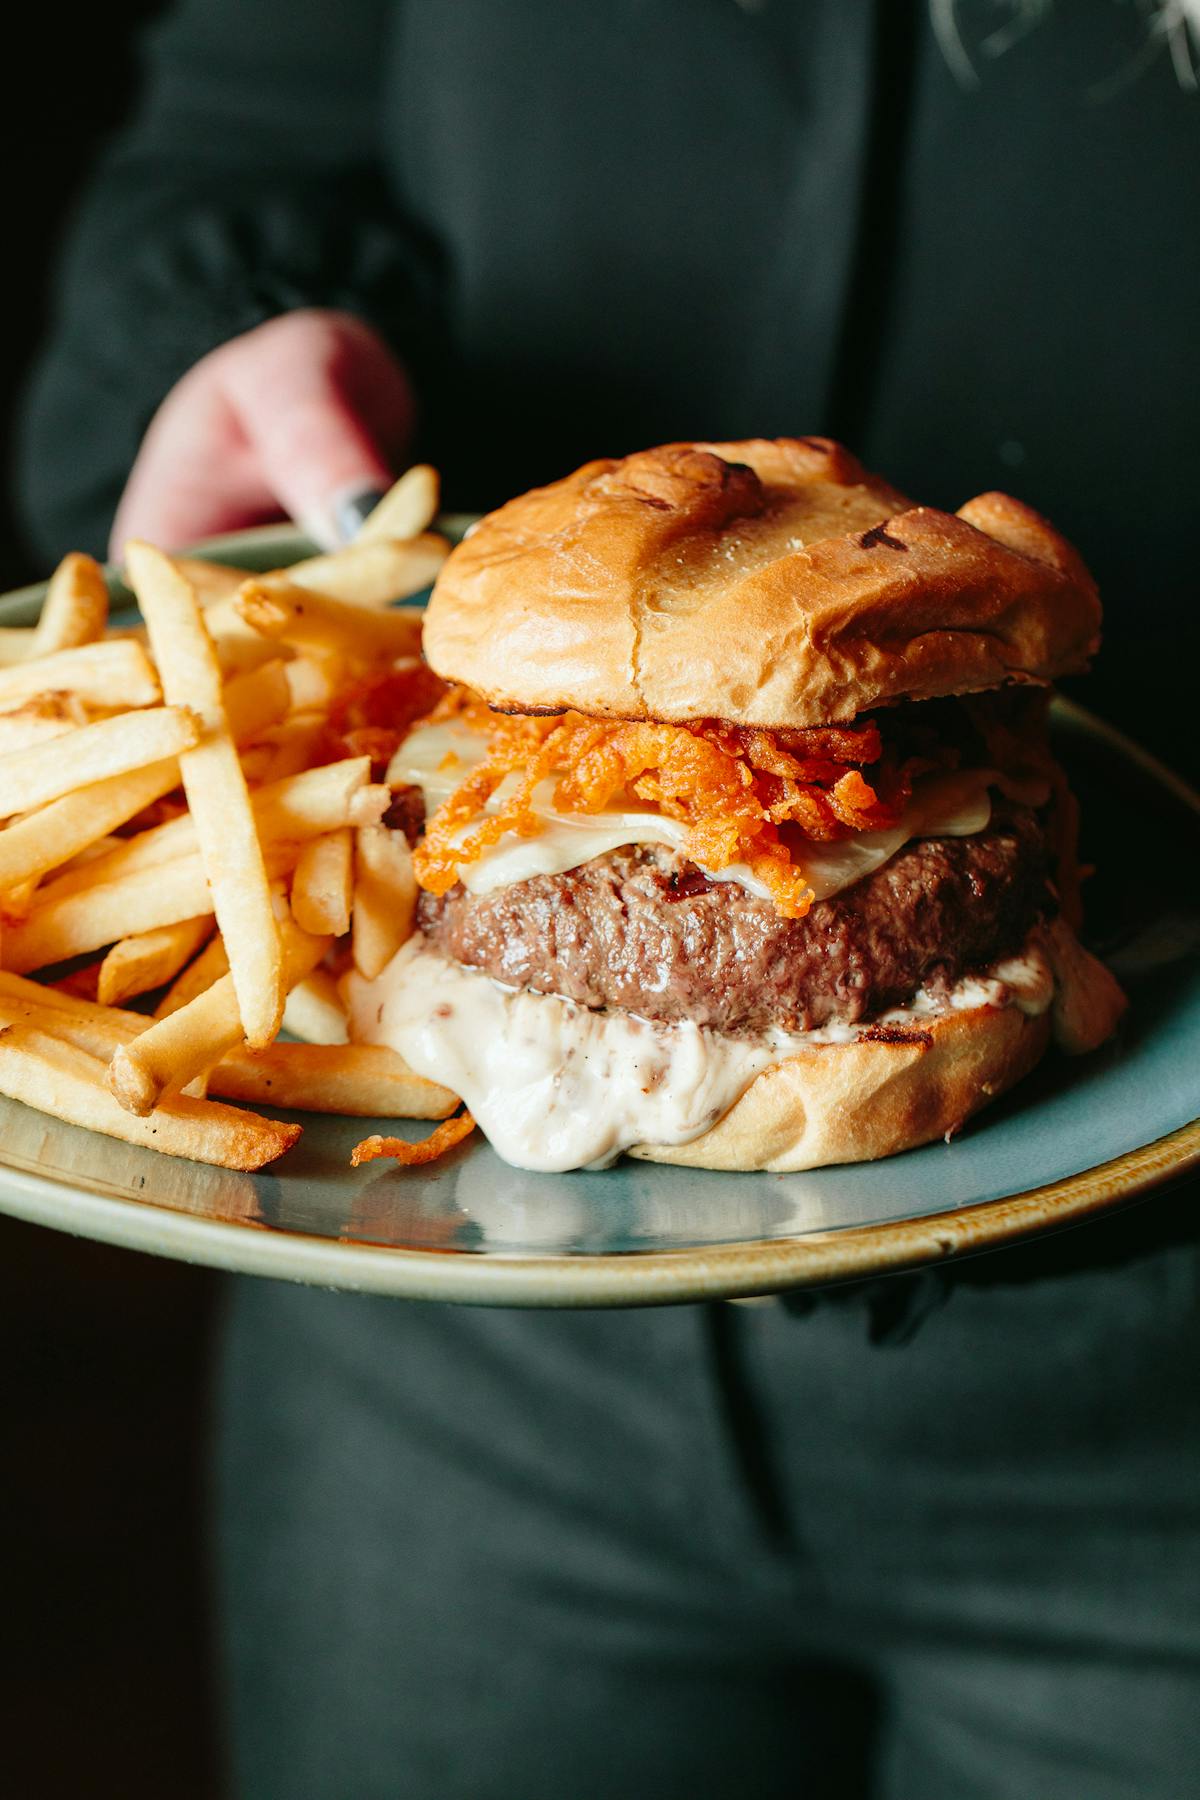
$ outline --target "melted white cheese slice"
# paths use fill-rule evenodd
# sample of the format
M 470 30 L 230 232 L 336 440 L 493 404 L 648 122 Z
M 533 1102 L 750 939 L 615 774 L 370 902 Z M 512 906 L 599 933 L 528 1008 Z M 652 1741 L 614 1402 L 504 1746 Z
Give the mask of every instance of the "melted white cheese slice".
M 649 809 L 609 809 L 593 814 L 562 813 L 552 803 L 556 781 L 549 779 L 535 792 L 533 809 L 545 822 L 540 834 L 526 839 L 510 831 L 478 858 L 460 869 L 460 880 L 469 892 L 479 894 L 541 874 L 559 874 L 612 850 L 636 843 L 660 843 L 676 850 L 687 850 L 687 825 Z M 806 845 L 801 863 L 817 901 L 843 890 L 880 868 L 913 836 L 970 836 L 986 828 L 992 812 L 987 788 L 1000 783 L 995 771 L 984 769 L 932 775 L 917 781 L 908 808 L 895 828 L 856 835 L 833 843 Z M 480 734 L 460 724 L 449 722 L 417 728 L 399 747 L 388 770 L 389 783 L 420 786 L 429 816 L 455 791 L 484 754 L 487 745 Z M 745 865 L 732 865 L 720 871 L 705 871 L 712 880 L 734 881 L 764 899 L 770 892 Z M 500 785 L 484 811 L 496 811 L 512 791 L 518 777 L 512 776 Z M 1043 783 L 1028 803 L 1039 804 L 1047 796 Z M 468 824 L 459 835 L 465 839 L 474 827 Z

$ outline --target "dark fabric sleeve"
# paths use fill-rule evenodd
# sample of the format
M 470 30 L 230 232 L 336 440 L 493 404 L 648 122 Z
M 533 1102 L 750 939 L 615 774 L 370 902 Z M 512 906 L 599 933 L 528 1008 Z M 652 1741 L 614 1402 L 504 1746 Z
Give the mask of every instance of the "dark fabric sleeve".
M 147 38 L 144 90 L 137 114 L 90 182 L 64 247 L 49 334 L 29 391 L 19 454 L 25 520 L 41 553 L 102 548 L 119 493 L 149 418 L 176 380 L 210 349 L 280 312 L 312 305 L 347 309 L 373 323 L 408 361 L 418 361 L 437 279 L 434 247 L 401 213 L 387 190 L 381 148 L 382 92 L 396 8 L 375 0 L 182 0 Z

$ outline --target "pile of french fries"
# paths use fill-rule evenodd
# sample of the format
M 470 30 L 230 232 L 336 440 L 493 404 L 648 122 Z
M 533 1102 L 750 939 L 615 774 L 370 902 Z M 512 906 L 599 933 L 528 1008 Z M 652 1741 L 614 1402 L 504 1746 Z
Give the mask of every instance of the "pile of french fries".
M 130 544 L 125 572 L 145 622 L 135 629 L 110 630 L 107 583 L 92 558 L 71 554 L 54 574 L 37 627 L 0 630 L 0 1092 L 57 1117 L 157 1151 L 242 1170 L 259 1169 L 294 1144 L 301 1127 L 244 1110 L 228 1101 L 379 1117 L 446 1119 L 460 1102 L 384 1047 L 348 1044 L 336 974 L 351 964 L 368 979 L 377 975 L 412 931 L 416 890 L 407 838 L 384 821 L 393 795 L 365 754 L 327 760 L 329 718 L 340 697 L 380 673 L 414 667 L 420 655 L 420 613 L 389 605 L 429 586 L 449 546 L 429 529 L 439 504 L 436 473 L 421 465 L 400 480 L 346 549 L 264 575 Z

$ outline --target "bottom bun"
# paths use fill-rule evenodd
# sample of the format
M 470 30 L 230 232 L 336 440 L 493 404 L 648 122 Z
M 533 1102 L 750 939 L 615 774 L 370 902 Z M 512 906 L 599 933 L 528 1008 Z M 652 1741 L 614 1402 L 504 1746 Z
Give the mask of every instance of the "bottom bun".
M 1052 1033 L 1051 1011 L 1029 1016 L 1015 1006 L 982 1007 L 942 1014 L 892 1039 L 863 1037 L 846 1044 L 816 1044 L 759 1074 L 720 1121 L 700 1136 L 682 1145 L 636 1145 L 628 1154 L 648 1160 L 716 1170 L 790 1172 L 828 1165 L 879 1159 L 957 1132 L 970 1116 L 1025 1075 L 1043 1055 Z
M 844 1045 L 812 1045 L 759 1074 L 717 1124 L 692 1141 L 677 1145 L 639 1145 L 628 1153 L 648 1160 L 719 1170 L 788 1172 L 886 1157 L 955 1133 L 972 1115 L 1019 1080 L 1038 1062 L 1053 1034 L 1060 1049 L 1072 1055 L 1092 1051 L 1111 1036 L 1125 1008 L 1127 999 L 1110 971 L 1081 945 L 1062 919 L 1037 929 L 1024 950 L 1040 943 L 1053 973 L 1053 1000 L 1048 1009 L 1031 1015 L 1016 1006 L 983 1006 L 944 1013 L 890 1035 L 881 1030 Z

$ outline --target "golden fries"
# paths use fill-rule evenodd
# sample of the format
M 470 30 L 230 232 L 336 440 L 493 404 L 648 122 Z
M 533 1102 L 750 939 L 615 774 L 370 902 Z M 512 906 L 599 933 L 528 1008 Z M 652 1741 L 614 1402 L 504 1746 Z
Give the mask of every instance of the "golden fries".
M 108 591 L 102 570 L 92 557 L 73 552 L 62 560 L 51 579 L 39 621 L 28 653 L 31 658 L 43 657 L 51 653 L 94 642 L 102 637 L 108 616 Z
M 347 602 L 277 579 L 269 583 L 252 578 L 240 588 L 235 604 L 240 617 L 256 631 L 267 637 L 285 637 L 293 644 L 305 650 L 320 652 L 345 646 L 361 657 L 390 658 L 414 655 L 420 646 L 421 616 L 417 609 L 375 609 Z
M 276 656 L 270 661 L 239 673 L 225 683 L 223 699 L 230 732 L 235 742 L 240 745 L 254 739 L 283 720 L 293 705 L 286 663 Z
M 121 1105 L 143 1116 L 151 1111 L 164 1093 L 177 1091 L 205 1072 L 246 1036 L 232 970 L 183 1006 L 151 1024 L 146 1031 L 114 1053 L 110 1067 L 110 1086 Z M 285 979 L 289 986 L 309 973 L 328 950 L 331 939 L 311 937 L 285 918 L 283 925 Z
M 97 987 L 97 1000 L 104 1006 L 118 1006 L 126 999 L 163 986 L 174 978 L 212 934 L 214 923 L 211 915 L 204 915 L 122 939 L 111 948 L 100 965 Z
M 3 970 L 0 974 L 0 1026 L 7 1022 L 28 1023 L 107 1062 L 117 1048 L 147 1028 L 149 1021 L 141 1014 L 106 1006 L 57 986 L 50 987 Z
M 140 602 L 166 697 L 175 704 L 190 706 L 202 720 L 203 740 L 180 757 L 181 775 L 212 895 L 212 904 L 226 947 L 247 1041 L 256 1046 L 270 1041 L 279 1027 L 284 1001 L 282 962 L 262 850 L 257 835 L 247 789 L 223 705 L 221 673 L 193 591 L 165 555 L 137 541 L 126 548 L 130 579 Z
M 357 757 L 309 769 L 258 789 L 251 797 L 255 826 L 265 852 L 283 840 L 296 843 L 347 824 L 364 824 L 378 821 L 389 802 L 389 789 L 368 784 L 370 765 L 368 757 Z M 117 882 L 139 871 L 194 854 L 198 847 L 193 821 L 186 814 L 130 838 L 105 859 L 83 869 L 66 872 L 42 889 L 41 900 L 46 906 L 80 890 Z
M 76 1047 L 31 1027 L 16 1024 L 0 1029 L 0 1093 L 71 1123 L 162 1153 L 246 1171 L 256 1170 L 279 1156 L 300 1137 L 300 1127 L 263 1118 L 226 1105 L 178 1096 L 160 1104 L 149 1117 L 139 1117 L 124 1109 L 107 1089 L 105 1064 Z
M 210 1072 L 209 1090 L 228 1098 L 304 1111 L 335 1112 L 358 1117 L 440 1119 L 449 1116 L 461 1104 L 457 1094 L 414 1073 L 397 1053 L 383 1046 L 359 1044 L 332 1045 L 276 1042 L 262 1050 L 233 1052 Z
M 0 667 L 22 662 L 27 659 L 37 634 L 35 627 L 0 627 Z
M 51 693 L 69 693 L 98 708 L 111 707 L 116 696 L 125 710 L 155 705 L 163 698 L 159 681 L 145 648 L 135 639 L 111 638 L 69 649 L 48 656 L 0 669 L 0 710 Z
M 176 556 L 172 561 L 195 591 L 200 604 L 207 612 L 217 602 L 231 598 L 243 581 L 253 574 L 251 570 L 203 558 Z
M 349 827 L 311 839 L 303 848 L 295 866 L 291 890 L 291 907 L 297 923 L 306 931 L 340 936 L 349 931 L 353 893 L 353 839 Z
M 420 466 L 400 480 L 352 547 L 261 577 L 200 558 L 172 559 L 142 543 L 128 546 L 128 574 L 146 626 L 110 630 L 104 574 L 89 557 L 68 556 L 54 573 L 37 626 L 0 630 L 0 1093 L 128 1142 L 252 1172 L 293 1144 L 300 1129 L 206 1100 L 203 1093 L 364 1117 L 448 1118 L 460 1101 L 381 1046 L 350 1045 L 335 974 L 352 961 L 363 974 L 378 973 L 413 929 L 416 891 L 408 842 L 381 824 L 393 797 L 364 754 L 323 762 L 349 734 L 346 709 L 420 659 L 420 614 L 385 607 L 431 581 L 449 546 L 426 529 L 437 509 L 437 474 Z M 122 1005 L 137 995 L 159 996 L 153 1014 Z M 281 1021 L 299 1042 L 273 1042 Z
M 248 781 L 268 786 L 310 769 L 320 758 L 320 753 L 327 736 L 327 720 L 324 713 L 293 713 L 279 725 L 264 732 L 258 742 L 246 751 L 241 761 Z
M 446 538 L 426 533 L 398 542 L 399 533 L 377 541 L 363 542 L 361 535 L 353 544 L 333 552 L 311 558 L 257 579 L 267 588 L 276 584 L 314 589 L 323 595 L 364 607 L 380 607 L 420 592 L 432 583 L 451 548 Z
M 37 969 L 116 943 L 123 937 L 192 919 L 212 909 L 211 891 L 200 855 L 193 853 L 160 865 L 139 868 L 113 882 L 95 883 L 84 881 L 73 891 L 34 907 L 27 917 L 4 934 L 2 948 L 4 967 L 19 972 Z M 106 858 L 91 866 L 99 868 Z
M 184 706 L 163 706 L 118 715 L 80 727 L 63 736 L 0 756 L 0 817 L 41 807 L 79 788 L 179 754 L 197 744 L 199 737 L 198 719 Z
M 356 546 L 381 540 L 412 540 L 423 534 L 436 518 L 440 499 L 440 484 L 437 470 L 427 464 L 417 464 L 409 468 L 394 484 L 364 521 L 355 536 Z
M 228 973 L 228 959 L 220 934 L 216 933 L 193 960 L 177 976 L 160 1000 L 152 1015 L 156 1019 L 163 1018 L 180 1009 Z
M 178 761 L 173 758 L 80 789 L 9 825 L 0 835 L 0 892 L 69 862 L 177 786 L 179 779 Z M 86 883 L 91 880 L 86 863 L 70 868 L 69 879 Z
M 306 1042 L 325 1045 L 345 1044 L 348 1040 L 346 1012 L 340 998 L 335 977 L 327 968 L 319 967 L 297 984 L 288 995 L 282 1027 L 294 1037 Z
M 417 896 L 411 851 L 403 833 L 372 824 L 356 832 L 352 943 L 355 967 L 366 980 L 378 975 L 412 933 Z
M 79 720 L 70 718 L 56 696 L 44 696 L 11 711 L 0 713 L 0 755 L 63 735 L 77 727 Z
M 213 910 L 212 890 L 201 857 L 194 853 L 131 869 L 116 879 L 88 882 L 82 869 L 79 883 L 61 895 L 48 888 L 45 903 L 35 905 L 4 935 L 2 946 L 4 966 L 19 972 L 45 967 L 117 942 L 120 938 L 178 923 Z M 301 846 L 291 841 L 268 845 L 265 855 L 265 870 L 271 878 L 285 874 L 294 864 Z M 100 859 L 92 866 L 98 870 L 111 859 Z
M 327 653 L 310 651 L 294 658 L 286 664 L 285 678 L 289 689 L 292 709 L 298 714 L 311 713 L 323 716 L 327 714 L 347 676 L 347 659 L 338 651 Z

